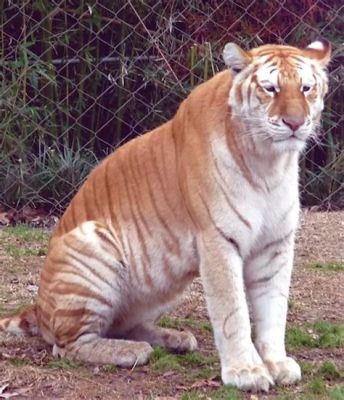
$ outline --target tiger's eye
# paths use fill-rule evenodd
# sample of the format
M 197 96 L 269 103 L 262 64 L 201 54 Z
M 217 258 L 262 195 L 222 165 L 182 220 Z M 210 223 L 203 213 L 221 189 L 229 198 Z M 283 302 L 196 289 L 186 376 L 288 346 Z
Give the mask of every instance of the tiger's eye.
M 265 90 L 270 93 L 276 93 L 276 90 L 274 86 L 267 86 L 269 87 L 264 87 Z
M 310 91 L 311 87 L 306 85 L 305 84 L 302 88 L 303 93 L 304 92 L 306 92 Z

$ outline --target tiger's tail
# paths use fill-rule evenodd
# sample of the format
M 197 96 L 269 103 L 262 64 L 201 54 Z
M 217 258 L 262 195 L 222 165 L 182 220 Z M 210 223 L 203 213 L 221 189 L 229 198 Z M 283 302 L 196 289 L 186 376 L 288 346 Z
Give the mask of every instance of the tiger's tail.
M 26 308 L 22 311 L 15 315 L 6 317 L 0 318 L 0 332 L 5 332 L 16 335 L 32 336 L 39 335 L 39 331 L 37 315 L 37 305 L 33 305 Z

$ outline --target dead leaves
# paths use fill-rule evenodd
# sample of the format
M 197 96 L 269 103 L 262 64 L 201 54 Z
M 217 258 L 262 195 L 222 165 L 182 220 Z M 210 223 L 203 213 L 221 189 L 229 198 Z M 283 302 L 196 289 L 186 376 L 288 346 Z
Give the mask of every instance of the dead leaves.
M 46 210 L 39 208 L 33 208 L 29 206 L 25 206 L 18 210 L 12 209 L 6 210 L 0 209 L 0 225 L 8 226 L 17 224 L 22 223 L 29 224 L 33 226 L 42 227 L 51 227 L 55 225 L 58 219 L 56 216 L 51 216 Z
M 205 388 L 205 387 L 212 388 L 218 388 L 222 385 L 219 380 L 214 380 L 218 378 L 217 376 L 213 376 L 212 378 L 199 380 L 190 385 L 191 386 L 177 385 L 176 388 L 178 390 L 188 391 L 191 390 Z

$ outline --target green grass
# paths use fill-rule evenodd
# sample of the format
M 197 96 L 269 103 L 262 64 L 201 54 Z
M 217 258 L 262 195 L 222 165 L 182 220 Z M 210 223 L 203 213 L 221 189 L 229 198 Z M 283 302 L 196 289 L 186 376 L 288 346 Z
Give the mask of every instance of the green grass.
M 14 257 L 38 256 L 43 256 L 47 254 L 47 249 L 46 247 L 34 248 L 29 248 L 21 247 L 20 248 L 18 244 L 16 245 L 10 244 L 4 247 L 6 255 Z
M 106 373 L 111 374 L 113 374 L 117 372 L 118 370 L 117 366 L 112 364 L 110 364 L 102 366 L 101 370 Z
M 168 370 L 173 370 L 180 371 L 183 369 L 181 365 L 177 355 L 169 353 L 167 350 L 161 347 L 156 347 L 151 357 L 151 366 L 154 372 L 160 372 L 158 373 Z
M 161 347 L 156 347 L 151 357 L 151 363 L 152 369 L 156 372 L 162 372 L 168 370 L 182 371 L 188 368 L 200 368 L 207 367 L 207 371 L 209 374 L 209 368 L 215 366 L 218 362 L 218 358 L 214 356 L 206 356 L 198 352 L 190 352 L 183 354 L 174 354 L 169 352 L 165 349 Z M 214 373 L 212 370 L 212 374 Z
M 343 400 L 344 398 L 344 386 L 339 386 L 341 387 L 335 387 L 335 388 L 331 390 L 330 395 L 330 400 Z
M 177 329 L 179 330 L 184 328 L 187 327 L 197 328 L 204 331 L 210 332 L 212 331 L 210 322 L 202 320 L 186 319 L 182 319 L 172 318 L 168 316 L 164 316 L 162 317 L 161 317 L 158 323 L 159 326 L 172 329 Z
M 326 385 L 325 383 L 321 377 L 315 377 L 308 385 L 308 391 L 315 395 L 322 395 L 326 393 L 327 391 Z
M 201 380 L 214 379 L 215 377 L 220 379 L 220 366 L 216 367 L 217 366 L 202 366 L 202 368 L 198 369 L 192 369 L 188 371 L 188 375 L 191 379 L 196 380 Z
M 338 324 L 322 321 L 318 321 L 313 324 L 302 326 L 292 326 L 287 329 L 286 341 L 289 349 L 298 349 L 303 347 L 310 348 L 338 348 L 344 345 L 344 324 Z
M 194 390 L 186 392 L 181 396 L 181 400 L 203 400 L 210 399 L 210 397 L 204 394 L 202 394 L 198 391 Z
M 235 388 L 226 386 L 222 386 L 222 387 L 215 391 L 212 395 L 212 400 L 240 400 L 241 398 L 239 390 Z
M 303 362 L 302 360 L 298 362 L 301 368 L 302 374 L 302 376 L 310 376 L 314 374 L 316 370 L 316 366 L 312 363 L 304 361 Z
M 177 356 L 180 361 L 182 365 L 189 366 L 210 366 L 215 365 L 218 361 L 219 363 L 218 357 L 212 356 L 206 356 L 200 353 L 200 352 L 194 351 L 196 352 L 191 352 L 180 355 Z
M 16 314 L 28 306 L 28 304 L 18 304 L 14 306 L 9 307 L 5 305 L 1 305 L 0 303 L 0 317 L 10 315 L 12 315 Z
M 210 394 L 205 394 L 200 392 L 196 390 L 194 390 L 187 392 L 182 395 L 181 400 L 240 400 L 241 396 L 239 390 L 236 389 L 232 387 L 226 386 L 222 386 L 222 387 L 215 391 Z
M 50 237 L 50 233 L 47 232 L 41 229 L 31 227 L 28 225 L 24 224 L 20 224 L 13 227 L 7 227 L 3 230 L 8 236 L 15 237 L 21 239 L 25 241 L 33 241 L 37 242 L 46 243 Z
M 45 256 L 47 253 L 47 245 L 50 234 L 42 229 L 34 228 L 24 224 L 11 227 L 6 227 L 3 231 L 7 239 L 4 248 L 5 254 L 12 257 L 42 256 Z M 9 243 L 8 239 L 17 238 L 16 243 Z
M 80 367 L 83 365 L 79 362 L 76 362 L 68 359 L 66 358 L 59 358 L 61 359 L 56 359 L 52 360 L 47 363 L 46 367 L 52 369 L 75 369 Z
M 341 375 L 337 368 L 337 367 L 333 362 L 329 361 L 324 361 L 326 362 L 323 362 L 318 370 L 318 373 L 326 379 L 331 380 L 335 380 L 341 378 Z
M 336 272 L 340 271 L 344 271 L 344 263 L 340 262 L 324 262 L 326 263 L 321 263 L 309 264 L 308 267 L 314 268 L 319 270 L 328 271 L 336 271 Z
M 30 360 L 18 357 L 13 357 L 8 360 L 10 364 L 11 364 L 16 367 L 25 366 L 25 365 L 29 365 L 31 364 Z

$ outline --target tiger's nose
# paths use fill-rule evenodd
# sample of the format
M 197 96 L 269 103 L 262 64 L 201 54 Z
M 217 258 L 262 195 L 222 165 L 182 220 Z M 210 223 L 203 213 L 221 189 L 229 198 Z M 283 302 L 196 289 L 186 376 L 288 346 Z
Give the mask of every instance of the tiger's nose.
M 305 120 L 303 116 L 302 118 L 301 116 L 299 117 L 286 117 L 282 118 L 283 123 L 288 126 L 291 130 L 295 132 L 300 126 L 304 124 Z

